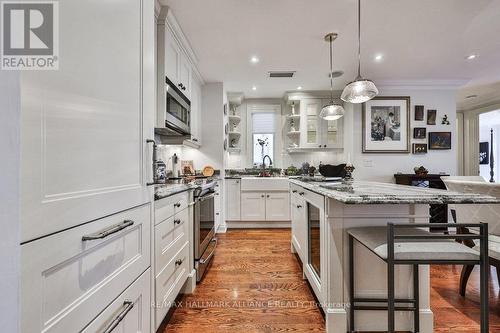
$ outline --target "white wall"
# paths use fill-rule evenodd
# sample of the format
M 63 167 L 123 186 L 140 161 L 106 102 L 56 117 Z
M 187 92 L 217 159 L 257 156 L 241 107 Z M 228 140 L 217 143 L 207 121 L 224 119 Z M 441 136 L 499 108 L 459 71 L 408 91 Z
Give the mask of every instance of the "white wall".
M 452 150 L 428 150 L 427 154 L 420 155 L 408 154 L 362 154 L 361 105 L 355 105 L 353 112 L 353 126 L 346 123 L 345 130 L 346 135 L 345 142 L 352 141 L 353 163 L 356 169 L 353 174 L 355 179 L 371 180 L 389 182 L 394 182 L 394 174 L 398 172 L 413 173 L 413 167 L 422 165 L 428 169 L 430 173 L 445 172 L 455 176 L 457 169 L 457 158 L 456 111 L 455 90 L 445 89 L 438 90 L 430 88 L 410 89 L 386 89 L 380 87 L 380 96 L 410 96 L 411 100 L 410 117 L 410 150 L 413 142 L 424 143 L 428 141 L 413 139 L 413 127 L 427 127 L 427 137 L 429 132 L 440 131 L 452 132 Z M 430 109 L 437 109 L 436 125 L 426 125 L 426 111 L 424 115 L 424 121 L 414 121 L 414 105 L 424 105 L 425 110 Z M 451 125 L 441 125 L 441 119 L 446 113 Z
M 1 231 L 0 248 L 0 292 L 1 296 L 0 301 L 0 325 L 2 332 L 19 332 L 19 290 L 20 268 L 20 240 L 19 199 L 20 153 L 20 104 L 19 73 L 14 71 L 0 71 L 0 131 L 1 135 L 0 144 L 0 154 L 2 161 L 0 176 L 0 227 Z

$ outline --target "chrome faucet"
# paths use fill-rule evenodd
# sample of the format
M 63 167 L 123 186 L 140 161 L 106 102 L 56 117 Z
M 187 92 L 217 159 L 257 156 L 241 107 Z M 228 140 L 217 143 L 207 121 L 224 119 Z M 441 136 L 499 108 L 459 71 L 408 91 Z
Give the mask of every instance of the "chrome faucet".
M 269 166 L 273 165 L 272 164 L 272 160 L 270 156 L 269 155 L 265 155 L 263 158 L 262 163 L 262 175 L 266 174 L 265 173 L 265 167 L 266 169 L 265 162 L 266 158 L 270 159 L 269 160 Z

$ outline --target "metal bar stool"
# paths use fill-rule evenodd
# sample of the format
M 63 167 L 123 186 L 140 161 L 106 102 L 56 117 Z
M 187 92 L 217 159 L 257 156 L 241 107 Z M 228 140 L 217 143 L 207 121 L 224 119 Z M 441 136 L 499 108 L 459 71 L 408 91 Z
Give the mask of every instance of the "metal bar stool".
M 414 315 L 414 332 L 419 333 L 419 290 L 418 265 L 440 264 L 480 265 L 480 333 L 488 333 L 488 227 L 486 223 L 472 224 L 463 224 L 459 226 L 479 229 L 479 234 L 440 234 L 432 233 L 422 229 L 433 227 L 457 227 L 453 223 L 399 224 L 388 223 L 387 227 L 365 227 L 348 229 L 349 241 L 349 273 L 350 319 L 349 324 L 351 333 L 355 332 L 354 327 L 355 310 L 388 310 L 388 333 L 394 333 L 395 327 L 395 311 L 411 311 Z M 360 243 L 388 264 L 388 293 L 387 298 L 377 298 L 355 297 L 354 274 L 354 239 Z M 407 299 L 395 298 L 395 278 L 394 273 L 395 265 L 411 265 L 413 269 L 413 297 Z M 480 239 L 480 254 L 465 245 L 455 242 L 456 239 L 463 240 Z M 397 229 L 406 229 L 404 234 L 395 233 Z

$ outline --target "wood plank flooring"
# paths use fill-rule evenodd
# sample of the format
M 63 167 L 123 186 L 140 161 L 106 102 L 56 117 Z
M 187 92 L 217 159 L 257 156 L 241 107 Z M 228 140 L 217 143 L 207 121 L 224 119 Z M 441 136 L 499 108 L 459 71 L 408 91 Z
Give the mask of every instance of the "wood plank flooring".
M 302 279 L 302 272 L 297 259 L 290 251 L 290 229 L 233 230 L 223 234 L 218 234 L 219 243 L 212 267 L 193 295 L 184 295 L 164 332 L 168 333 L 257 332 L 325 332 L 324 321 L 306 281 Z M 467 296 L 463 299 L 458 293 L 458 284 L 461 266 L 434 266 L 431 270 L 431 306 L 434 313 L 435 333 L 479 333 L 479 283 L 477 268 L 473 273 L 468 285 Z M 495 269 L 492 267 L 490 281 L 490 332 L 500 333 L 500 295 Z

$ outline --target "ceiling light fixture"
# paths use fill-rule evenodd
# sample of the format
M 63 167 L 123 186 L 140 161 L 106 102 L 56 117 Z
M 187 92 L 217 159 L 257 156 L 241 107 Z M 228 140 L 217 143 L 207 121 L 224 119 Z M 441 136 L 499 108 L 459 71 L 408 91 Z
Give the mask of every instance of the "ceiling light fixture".
M 302 86 L 298 86 L 297 89 L 298 90 L 302 90 Z
M 251 63 L 255 64 L 259 62 L 260 61 L 258 57 L 256 56 L 252 56 L 250 60 Z
M 254 91 L 258 89 L 257 88 L 256 86 L 252 86 L 252 90 Z
M 330 70 L 329 74 L 330 80 L 330 96 L 331 98 L 329 104 L 323 107 L 319 115 L 322 118 L 326 120 L 336 120 L 340 118 L 344 115 L 345 111 L 343 107 L 339 104 L 334 102 L 333 95 L 333 74 L 332 76 L 333 70 L 333 41 L 338 37 L 338 33 L 330 33 L 325 36 L 324 40 L 330 43 Z
M 377 61 L 381 61 L 383 59 L 383 55 L 379 54 L 375 56 L 375 60 Z
M 361 2 L 362 1 L 358 0 L 358 74 L 355 80 L 346 85 L 342 93 L 341 98 L 344 101 L 357 104 L 359 103 L 363 103 L 373 98 L 378 94 L 378 90 L 375 85 L 373 81 L 367 79 L 363 79 L 361 75 L 360 67 L 361 55 Z
M 466 55 L 466 60 L 472 60 L 476 58 L 478 56 L 475 54 L 471 54 L 467 56 Z

